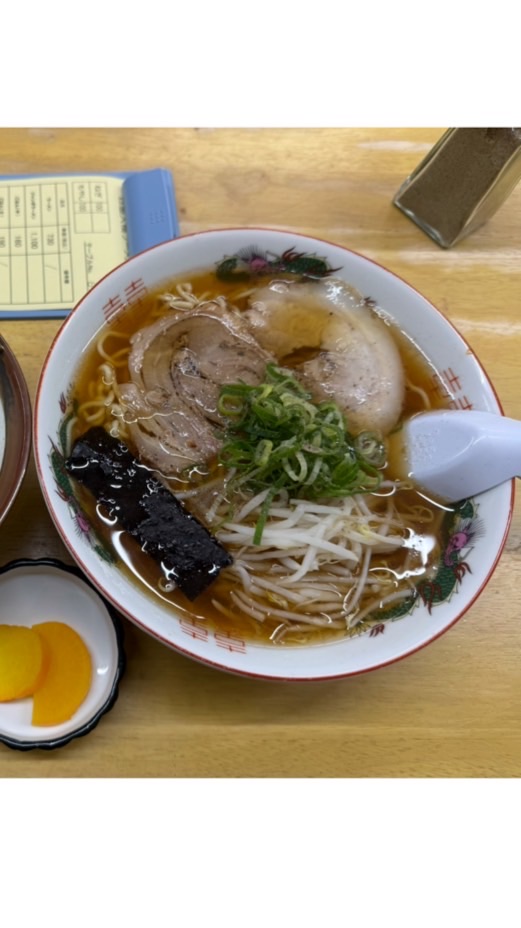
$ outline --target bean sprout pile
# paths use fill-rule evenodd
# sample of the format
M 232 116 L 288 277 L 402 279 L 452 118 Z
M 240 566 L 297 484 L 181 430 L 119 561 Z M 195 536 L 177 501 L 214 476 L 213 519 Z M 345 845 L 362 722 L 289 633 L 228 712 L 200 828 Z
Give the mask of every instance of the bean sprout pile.
M 351 632 L 368 617 L 415 595 L 414 576 L 424 575 L 434 540 L 425 534 L 425 524 L 433 519 L 427 507 L 414 505 L 398 510 L 396 484 L 383 481 L 378 494 L 359 494 L 331 502 L 308 501 L 288 498 L 287 492 L 281 492 L 270 508 L 260 544 L 254 544 L 255 522 L 268 491 L 263 491 L 236 512 L 233 520 L 225 521 L 215 531 L 217 537 L 234 554 L 234 563 L 227 571 L 229 582 L 229 602 L 213 598 L 213 606 L 230 619 L 240 610 L 258 622 L 273 624 L 272 640 L 280 641 L 288 634 L 329 628 Z M 219 510 L 212 512 L 212 521 L 219 522 Z

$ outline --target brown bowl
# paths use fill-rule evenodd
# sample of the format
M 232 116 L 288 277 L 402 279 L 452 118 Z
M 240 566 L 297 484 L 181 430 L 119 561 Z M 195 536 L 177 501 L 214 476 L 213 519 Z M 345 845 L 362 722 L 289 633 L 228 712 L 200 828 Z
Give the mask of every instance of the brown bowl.
M 27 385 L 18 361 L 4 339 L 0 335 L 0 524 L 4 519 L 17 495 L 26 471 L 31 447 L 31 405 Z

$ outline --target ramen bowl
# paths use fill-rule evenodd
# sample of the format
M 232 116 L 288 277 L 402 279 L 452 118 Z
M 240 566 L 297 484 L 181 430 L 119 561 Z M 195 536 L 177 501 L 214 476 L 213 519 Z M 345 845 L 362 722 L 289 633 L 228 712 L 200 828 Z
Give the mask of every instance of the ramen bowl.
M 31 410 L 29 394 L 25 379 L 16 357 L 4 339 L 0 335 L 0 524 L 4 520 L 16 498 L 21 486 L 27 467 L 31 444 Z
M 246 287 L 281 273 L 325 278 L 332 275 L 353 285 L 391 326 L 395 324 L 423 359 L 430 373 L 428 392 L 455 408 L 473 408 L 501 414 L 500 405 L 491 382 L 469 346 L 441 313 L 411 286 L 373 261 L 337 245 L 294 233 L 261 229 L 231 229 L 197 233 L 154 247 L 116 268 L 87 293 L 67 319 L 50 348 L 38 386 L 34 418 L 34 447 L 39 481 L 54 524 L 76 562 L 105 598 L 133 623 L 165 645 L 189 657 L 225 671 L 258 678 L 301 681 L 340 678 L 372 670 L 414 653 L 445 632 L 467 611 L 486 586 L 505 544 L 513 506 L 513 482 L 507 483 L 447 511 L 436 572 L 416 585 L 413 595 L 385 614 L 377 611 L 347 636 L 294 645 L 257 641 L 240 631 L 240 626 L 229 628 L 205 621 L 198 613 L 197 601 L 181 611 L 131 576 L 113 551 L 106 551 L 63 465 L 70 451 L 70 428 L 74 417 L 73 392 L 81 359 L 105 325 L 115 323 L 128 308 L 145 300 L 148 294 L 175 277 L 188 279 L 202 269 L 211 269 L 218 277 L 239 279 Z

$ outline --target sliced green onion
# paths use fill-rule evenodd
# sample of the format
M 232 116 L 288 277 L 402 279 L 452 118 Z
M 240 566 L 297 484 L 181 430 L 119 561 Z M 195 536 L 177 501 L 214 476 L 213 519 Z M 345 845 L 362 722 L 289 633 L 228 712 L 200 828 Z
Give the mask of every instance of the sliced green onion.
M 277 491 L 276 488 L 272 488 L 266 496 L 262 504 L 259 518 L 257 521 L 253 538 L 253 544 L 257 545 L 261 543 L 262 536 L 269 512 L 270 506 Z
M 333 401 L 314 403 L 311 396 L 288 370 L 269 363 L 266 369 L 265 381 L 257 386 L 234 384 L 222 386 L 219 397 L 218 408 L 225 421 L 224 439 L 220 456 L 221 462 L 234 469 L 233 483 L 256 492 L 268 489 L 255 530 L 254 543 L 259 544 L 273 498 L 280 489 L 288 489 L 293 496 L 309 499 L 337 498 L 378 489 L 382 479 L 380 471 L 385 464 L 385 446 L 376 433 L 365 431 L 354 437 L 349 433 L 343 412 Z

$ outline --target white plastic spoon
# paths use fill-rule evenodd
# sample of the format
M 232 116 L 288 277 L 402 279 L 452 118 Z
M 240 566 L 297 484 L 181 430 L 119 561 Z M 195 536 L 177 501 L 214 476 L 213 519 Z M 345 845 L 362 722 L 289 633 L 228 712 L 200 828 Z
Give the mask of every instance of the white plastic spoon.
M 450 503 L 481 493 L 521 474 L 521 422 L 494 413 L 471 410 L 465 411 L 441 410 L 417 414 L 407 421 L 403 428 L 392 436 L 390 443 L 390 460 L 399 476 L 412 478 L 426 494 Z

